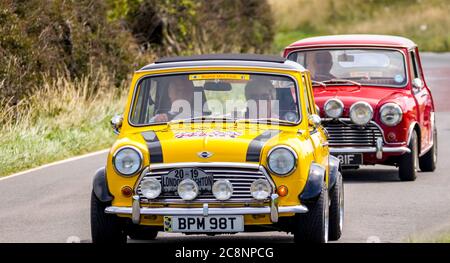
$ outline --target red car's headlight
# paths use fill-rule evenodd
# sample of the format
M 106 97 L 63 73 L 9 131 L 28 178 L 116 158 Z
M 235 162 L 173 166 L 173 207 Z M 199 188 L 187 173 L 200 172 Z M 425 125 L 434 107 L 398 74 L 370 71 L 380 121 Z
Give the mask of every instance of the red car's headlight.
M 395 126 L 399 124 L 401 122 L 403 113 L 401 108 L 398 104 L 394 103 L 386 103 L 381 107 L 380 112 L 380 118 L 382 123 L 388 126 Z

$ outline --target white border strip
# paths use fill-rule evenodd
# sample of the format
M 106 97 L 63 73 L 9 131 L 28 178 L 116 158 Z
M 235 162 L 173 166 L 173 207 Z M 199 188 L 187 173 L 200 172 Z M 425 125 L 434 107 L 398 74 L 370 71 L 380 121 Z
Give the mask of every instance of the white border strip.
M 106 153 L 110 151 L 109 147 L 108 149 L 104 149 L 99 151 L 94 152 L 83 155 L 77 156 L 67 159 L 47 164 L 34 168 L 17 173 L 0 177 L 0 181 L 1 181 L 13 178 L 22 175 L 30 173 L 36 171 L 44 169 L 50 167 L 70 162 L 76 161 L 81 159 L 90 157 Z

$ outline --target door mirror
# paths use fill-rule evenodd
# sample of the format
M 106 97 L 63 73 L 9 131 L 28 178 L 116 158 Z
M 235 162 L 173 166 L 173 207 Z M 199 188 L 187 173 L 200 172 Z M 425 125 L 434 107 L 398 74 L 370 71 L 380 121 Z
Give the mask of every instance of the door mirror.
M 419 78 L 415 78 L 414 80 L 413 78 L 412 85 L 415 92 L 419 92 L 424 86 L 424 85 L 423 81 Z
M 318 115 L 314 114 L 313 114 L 311 115 L 310 115 L 308 119 L 309 121 L 309 125 L 315 128 L 317 128 L 321 123 L 321 119 Z
M 113 129 L 114 133 L 118 135 L 120 132 L 120 128 L 122 127 L 123 117 L 120 115 L 114 115 L 116 116 L 112 117 L 110 122 Z

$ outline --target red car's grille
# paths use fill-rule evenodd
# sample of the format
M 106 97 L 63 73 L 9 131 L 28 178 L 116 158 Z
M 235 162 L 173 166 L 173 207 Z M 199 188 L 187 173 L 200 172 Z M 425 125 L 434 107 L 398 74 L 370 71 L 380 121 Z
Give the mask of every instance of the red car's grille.
M 359 126 L 354 124 L 348 120 L 333 120 L 331 121 L 324 121 L 323 124 L 329 135 L 328 139 L 330 147 L 359 147 L 376 146 L 376 142 L 378 138 L 384 138 L 381 130 L 374 122 L 370 122 L 364 126 Z

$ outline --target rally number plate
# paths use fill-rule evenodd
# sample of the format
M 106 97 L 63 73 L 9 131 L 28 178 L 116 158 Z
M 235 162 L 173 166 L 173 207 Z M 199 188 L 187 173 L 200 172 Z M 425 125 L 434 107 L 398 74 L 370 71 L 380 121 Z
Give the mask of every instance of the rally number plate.
M 212 174 L 208 174 L 201 169 L 193 168 L 180 168 L 172 170 L 167 174 L 162 176 L 162 188 L 163 193 L 175 193 L 180 182 L 185 179 L 191 179 L 196 182 L 200 192 L 211 192 L 214 181 Z

